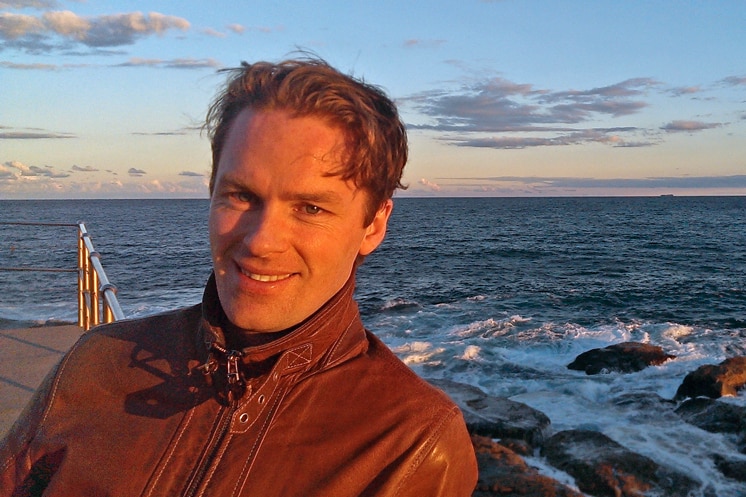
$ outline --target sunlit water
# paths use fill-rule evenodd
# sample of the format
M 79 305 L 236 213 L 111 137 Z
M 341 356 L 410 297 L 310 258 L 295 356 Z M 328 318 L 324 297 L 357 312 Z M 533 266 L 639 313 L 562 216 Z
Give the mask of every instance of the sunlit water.
M 365 324 L 395 350 L 399 357 L 426 378 L 448 378 L 478 386 L 490 394 L 506 396 L 545 412 L 552 419 L 552 431 L 574 428 L 597 429 L 631 449 L 684 472 L 702 482 L 707 494 L 723 497 L 746 495 L 745 487 L 721 476 L 709 459 L 713 453 L 741 459 L 730 436 L 711 434 L 687 424 L 655 402 L 625 402 L 629 394 L 657 395 L 670 400 L 686 374 L 702 364 L 716 364 L 729 357 L 746 354 L 746 197 L 692 198 L 662 197 L 656 198 L 494 199 L 397 199 L 387 239 L 359 270 L 357 294 Z M 141 316 L 198 302 L 210 268 L 206 221 L 209 206 L 206 200 L 132 201 L 0 201 L 0 221 L 86 222 L 109 278 L 119 287 L 119 299 L 127 316 Z M 0 326 L 7 328 L 39 322 L 73 321 L 76 315 L 72 275 L 0 272 Z M 47 265 L 75 267 L 75 230 L 0 226 L 0 266 Z M 625 341 L 637 341 L 658 345 L 678 358 L 638 373 L 590 376 L 565 368 L 580 352 Z M 746 393 L 723 401 L 746 405 Z

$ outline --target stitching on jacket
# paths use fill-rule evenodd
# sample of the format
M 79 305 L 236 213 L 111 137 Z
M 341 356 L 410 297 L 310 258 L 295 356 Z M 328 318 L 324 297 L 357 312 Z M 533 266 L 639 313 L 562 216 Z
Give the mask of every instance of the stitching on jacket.
M 174 443 L 171 444 L 171 449 L 166 459 L 163 463 L 161 469 L 155 479 L 147 495 L 147 496 L 151 496 L 165 470 L 172 458 L 180 441 L 192 419 L 193 418 L 195 409 L 193 407 L 189 413 L 187 419 Z
M 234 487 L 233 493 L 230 495 L 235 496 L 240 495 L 245 485 L 259 447 L 265 438 L 267 427 L 273 419 L 277 408 L 282 400 L 285 396 L 288 390 L 286 388 L 277 398 L 267 416 L 255 440 L 245 464 Z
M 441 420 L 436 426 L 431 435 L 428 439 L 426 444 L 422 448 L 417 455 L 409 469 L 400 482 L 393 495 L 399 495 L 401 490 L 410 477 L 418 470 L 422 463 L 433 447 L 441 435 L 443 430 L 448 422 L 459 412 L 458 407 L 454 406 Z
M 231 426 L 229 430 L 231 434 L 241 433 L 242 434 L 247 432 L 256 422 L 259 416 L 241 430 L 236 430 L 232 429 L 233 420 L 231 420 Z M 260 388 L 248 399 L 246 403 L 240 405 L 236 412 L 237 413 L 244 409 L 242 408 L 251 403 L 253 399 L 260 395 L 262 389 Z M 280 385 L 280 381 L 276 380 L 270 392 L 263 395 L 270 397 L 276 392 Z M 260 409 L 261 412 L 265 410 Z
M 28 447 L 30 443 L 38 434 L 52 409 L 53 405 L 62 375 L 62 374 L 72 355 L 79 347 L 83 340 L 79 339 L 62 359 L 55 374 L 54 380 L 49 395 L 49 402 L 47 402 L 44 412 L 35 430 L 25 442 L 24 441 L 22 452 Z M 0 468 L 0 472 L 4 472 L 9 467 L 11 463 L 20 453 L 18 454 L 11 454 Z
M 333 360 L 337 349 L 342 342 L 344 338 L 351 329 L 356 320 L 353 317 L 338 338 L 330 348 L 329 352 L 329 356 L 330 360 L 325 366 L 330 367 L 336 364 L 342 360 L 342 357 Z
M 299 367 L 304 366 L 310 363 L 312 359 L 312 344 L 308 343 L 287 351 L 287 364 L 284 369 L 287 370 Z

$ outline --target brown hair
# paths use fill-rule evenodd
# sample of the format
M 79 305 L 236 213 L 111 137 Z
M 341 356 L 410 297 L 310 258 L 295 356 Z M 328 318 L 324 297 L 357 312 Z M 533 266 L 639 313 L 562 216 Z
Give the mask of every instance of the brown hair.
M 209 108 L 205 125 L 212 143 L 212 169 L 210 181 L 210 193 L 212 193 L 221 153 L 231 125 L 238 114 L 246 108 L 257 110 L 286 110 L 299 117 L 315 116 L 342 130 L 346 137 L 346 160 L 338 174 L 344 181 L 351 181 L 369 194 L 369 201 L 366 224 L 371 222 L 376 212 L 397 188 L 406 188 L 400 181 L 408 153 L 406 132 L 394 104 L 381 89 L 339 72 L 321 59 L 310 58 L 284 61 L 276 64 L 267 62 L 242 63 L 241 67 L 227 70 L 229 74 L 227 84 Z

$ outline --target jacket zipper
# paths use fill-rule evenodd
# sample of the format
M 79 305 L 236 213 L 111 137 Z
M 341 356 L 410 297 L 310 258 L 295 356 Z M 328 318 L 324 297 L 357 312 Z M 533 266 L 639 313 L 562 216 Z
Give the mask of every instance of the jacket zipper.
M 233 416 L 238 409 L 238 405 L 246 387 L 245 383 L 239 372 L 239 361 L 242 355 L 239 351 L 227 351 L 227 395 L 229 406 L 221 406 L 218 414 L 219 418 L 219 423 L 212 438 L 213 442 L 205 447 L 200 465 L 193 471 L 190 483 L 182 496 L 187 497 L 195 497 L 206 482 L 204 481 L 209 470 L 212 466 L 219 451 L 222 447 L 231 424 Z M 209 362 L 205 364 L 205 373 L 213 374 L 216 369 L 212 367 Z

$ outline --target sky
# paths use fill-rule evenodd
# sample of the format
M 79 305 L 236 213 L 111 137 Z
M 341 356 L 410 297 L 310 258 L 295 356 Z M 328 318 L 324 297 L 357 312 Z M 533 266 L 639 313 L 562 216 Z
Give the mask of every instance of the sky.
M 275 1 L 195 0 L 132 1 L 0 0 L 0 199 L 83 198 L 206 198 L 210 163 L 209 139 L 200 131 L 205 112 L 226 77 L 218 70 L 260 60 L 278 61 L 296 56 L 299 50 L 313 52 L 346 73 L 382 87 L 396 102 L 409 133 L 410 157 L 403 179 L 410 186 L 401 196 L 499 196 L 746 195 L 746 1 L 595 0 L 383 0 L 367 2 L 353 0 Z

